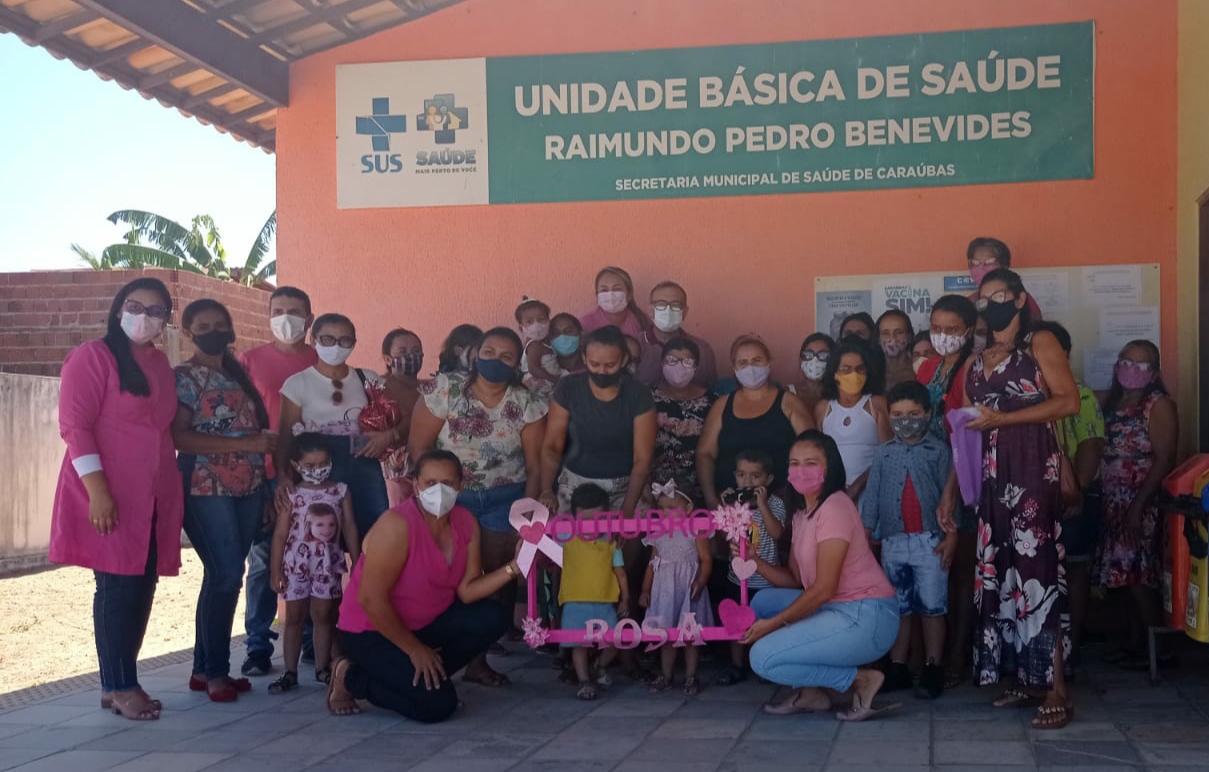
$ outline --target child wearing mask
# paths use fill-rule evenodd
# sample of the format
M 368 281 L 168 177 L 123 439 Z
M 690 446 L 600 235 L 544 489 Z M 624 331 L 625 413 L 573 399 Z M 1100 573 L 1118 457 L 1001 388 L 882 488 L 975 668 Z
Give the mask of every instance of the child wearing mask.
M 581 347 L 583 335 L 583 328 L 579 320 L 572 314 L 563 312 L 552 317 L 550 321 L 550 345 L 557 357 L 557 362 L 560 372 L 558 377 L 568 374 L 583 371 L 584 367 L 581 356 Z
M 284 597 L 286 609 L 282 635 L 283 640 L 284 674 L 267 688 L 271 695 L 296 690 L 304 624 L 308 618 L 313 622 L 316 680 L 328 683 L 338 608 L 342 595 L 342 575 L 346 572 L 345 549 L 356 563 L 360 553 L 360 541 L 347 484 L 328 480 L 332 467 L 332 459 L 324 436 L 314 433 L 302 433 L 292 443 L 290 465 L 295 485 L 287 506 L 278 507 L 272 543 L 271 573 L 273 589 Z
M 779 496 L 768 493 L 774 478 L 772 457 L 766 452 L 754 449 L 741 451 L 736 457 L 735 472 L 736 488 L 724 490 L 721 495 L 724 504 L 746 503 L 754 510 L 750 541 L 753 559 L 758 558 L 773 566 L 781 566 L 779 543 L 785 533 L 787 510 L 784 502 Z M 746 648 L 736 640 L 730 643 L 731 665 L 720 672 L 715 681 L 718 685 L 731 686 L 746 680 Z M 727 573 L 727 590 L 720 599 L 728 597 L 736 602 L 740 602 L 740 580 L 731 566 Z M 747 579 L 748 599 L 756 592 L 772 586 L 769 581 L 757 573 Z
M 948 573 L 957 545 L 956 534 L 945 534 L 938 523 L 936 514 L 953 462 L 948 444 L 929 431 L 931 405 L 927 387 L 915 381 L 900 383 L 888 394 L 889 418 L 894 437 L 877 449 L 869 469 L 867 484 L 860 505 L 862 520 L 868 536 L 880 535 L 883 568 L 896 591 L 901 619 L 898 636 L 891 652 L 883 692 L 911 687 L 911 675 L 906 664 L 911 641 L 912 615 L 920 615 L 926 659 L 915 696 L 935 699 L 943 693 L 944 670 L 941 664 L 944 649 L 948 588 Z
M 547 398 L 551 396 L 554 386 L 563 373 L 558 361 L 558 356 L 551 344 L 551 323 L 549 306 L 542 301 L 526 297 L 514 312 L 524 346 L 520 366 L 523 384 L 531 390 Z
M 561 628 L 567 630 L 584 629 L 589 620 L 603 620 L 610 631 L 615 629 L 619 618 L 626 618 L 629 614 L 629 588 L 621 550 L 616 540 L 607 534 L 588 541 L 576 536 L 564 543 L 559 598 L 561 609 Z M 562 643 L 562 647 L 572 649 L 572 661 L 578 682 L 577 699 L 594 701 L 598 696 L 597 686 L 608 687 L 612 682 L 606 668 L 616 659 L 617 649 L 612 646 L 602 649 L 593 668 L 590 663 L 591 645 Z M 601 487 L 591 483 L 578 486 L 571 494 L 570 505 L 573 516 L 579 521 L 592 521 L 599 512 L 611 510 L 609 495 Z

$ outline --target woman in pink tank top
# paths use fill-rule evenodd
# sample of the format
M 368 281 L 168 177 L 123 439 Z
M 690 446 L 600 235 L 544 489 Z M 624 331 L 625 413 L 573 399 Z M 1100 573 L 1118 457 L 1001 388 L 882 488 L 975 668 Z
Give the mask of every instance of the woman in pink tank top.
M 357 700 L 363 699 L 417 721 L 433 723 L 447 719 L 457 707 L 457 696 L 449 678 L 497 640 L 512 622 L 499 604 L 485 599 L 520 575 L 514 560 L 487 575 L 482 572 L 479 526 L 469 511 L 455 503 L 462 481 L 462 466 L 457 457 L 448 451 L 430 450 L 415 461 L 415 495 L 384 514 L 364 537 L 361 557 L 353 571 L 339 614 L 340 643 L 347 656 L 335 662 L 328 694 L 328 708 L 336 715 L 358 713 Z

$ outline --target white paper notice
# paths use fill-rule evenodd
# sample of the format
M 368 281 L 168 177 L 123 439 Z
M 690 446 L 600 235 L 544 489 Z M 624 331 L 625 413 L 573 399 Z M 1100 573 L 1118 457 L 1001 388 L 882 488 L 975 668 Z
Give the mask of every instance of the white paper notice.
M 1083 350 L 1083 369 L 1082 378 L 1085 385 L 1096 391 L 1106 391 L 1111 387 L 1112 377 L 1119 349 L 1097 348 Z
M 1069 289 L 1069 274 L 1065 272 L 1042 272 L 1026 271 L 1021 273 L 1022 280 L 1028 293 L 1032 296 L 1046 318 L 1065 318 L 1070 310 Z
M 1141 265 L 1119 265 L 1114 266 L 1086 267 L 1082 269 L 1083 289 L 1083 304 L 1089 306 L 1128 305 L 1137 306 L 1141 301 Z
M 1160 342 L 1160 315 L 1159 308 L 1154 306 L 1137 306 L 1131 307 L 1109 308 L 1100 311 L 1100 333 L 1099 348 L 1110 349 L 1118 352 L 1130 341 L 1140 339 L 1153 341 L 1157 346 Z

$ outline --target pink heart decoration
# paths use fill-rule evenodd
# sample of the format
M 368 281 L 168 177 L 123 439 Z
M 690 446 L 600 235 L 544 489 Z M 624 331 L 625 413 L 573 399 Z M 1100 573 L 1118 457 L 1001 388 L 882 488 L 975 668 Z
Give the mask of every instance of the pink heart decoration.
M 745 560 L 736 556 L 731 560 L 731 567 L 734 573 L 740 581 L 749 579 L 757 573 L 757 565 L 755 561 L 749 559 Z
M 519 530 L 520 535 L 524 541 L 535 545 L 540 542 L 545 534 L 545 523 L 539 522 L 522 526 Z
M 756 620 L 755 611 L 749 606 L 741 606 L 731 599 L 725 599 L 719 605 L 719 617 L 727 633 L 738 636 L 746 632 Z

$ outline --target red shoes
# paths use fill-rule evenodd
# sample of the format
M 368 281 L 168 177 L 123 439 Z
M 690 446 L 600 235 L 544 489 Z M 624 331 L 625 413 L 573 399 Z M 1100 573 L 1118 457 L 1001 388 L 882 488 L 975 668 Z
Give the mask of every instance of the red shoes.
M 229 679 L 232 684 L 221 689 L 210 691 L 208 679 L 197 674 L 192 674 L 188 683 L 190 691 L 206 691 L 210 700 L 216 702 L 233 702 L 238 698 L 238 694 L 250 691 L 252 686 L 247 678 Z

